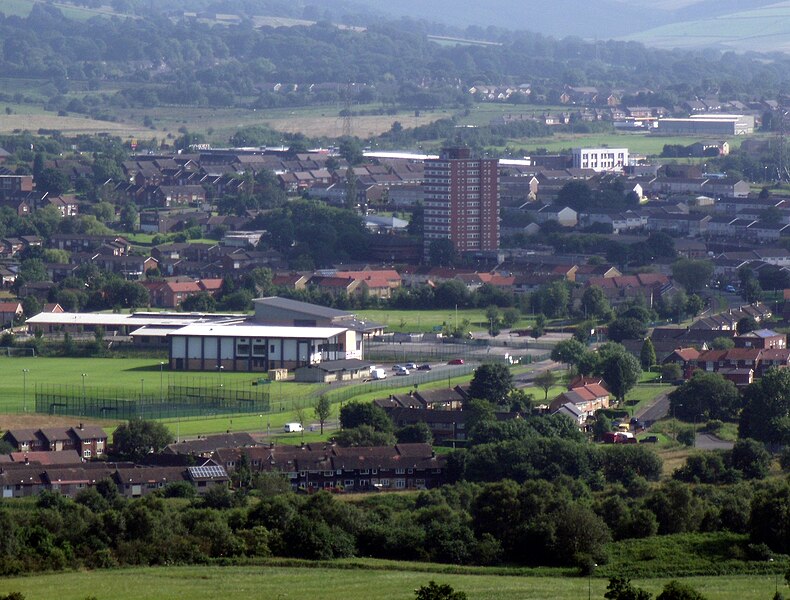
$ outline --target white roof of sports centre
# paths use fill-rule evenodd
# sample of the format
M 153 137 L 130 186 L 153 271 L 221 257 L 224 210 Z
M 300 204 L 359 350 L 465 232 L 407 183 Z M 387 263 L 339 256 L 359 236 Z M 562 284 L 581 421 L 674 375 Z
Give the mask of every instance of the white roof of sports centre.
M 303 327 L 268 325 L 246 324 L 194 323 L 170 332 L 169 336 L 237 337 L 265 338 L 290 338 L 327 339 L 339 335 L 347 331 L 347 328 L 337 327 Z
M 109 313 L 40 313 L 28 319 L 25 323 L 33 325 L 80 325 L 93 326 L 97 325 L 106 326 L 141 326 L 178 327 L 190 323 L 190 316 L 176 317 L 165 314 L 160 317 L 150 313 L 144 315 Z M 241 320 L 238 315 L 219 315 L 219 320 L 216 315 L 210 319 L 196 315 L 191 320 L 195 322 L 204 319 L 213 323 L 222 322 L 232 322 Z

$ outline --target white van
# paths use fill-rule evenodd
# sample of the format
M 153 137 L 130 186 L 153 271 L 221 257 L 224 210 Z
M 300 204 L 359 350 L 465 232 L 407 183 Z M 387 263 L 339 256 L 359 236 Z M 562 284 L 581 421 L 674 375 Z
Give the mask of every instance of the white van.
M 373 368 L 370 372 L 371 379 L 378 380 L 385 379 L 387 375 L 385 369 L 381 368 Z
M 303 431 L 303 427 L 300 423 L 296 422 L 286 423 L 283 429 L 285 433 L 301 432 Z

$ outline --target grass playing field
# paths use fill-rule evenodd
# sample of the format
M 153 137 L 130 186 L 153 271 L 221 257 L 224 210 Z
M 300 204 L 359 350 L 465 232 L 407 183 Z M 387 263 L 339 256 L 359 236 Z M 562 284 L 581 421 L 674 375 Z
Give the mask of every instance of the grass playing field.
M 235 384 L 240 385 L 251 384 L 260 378 L 260 374 L 237 372 L 209 373 L 205 372 L 187 373 L 172 373 L 156 359 L 74 358 L 15 358 L 1 357 L 0 365 L 0 413 L 14 413 L 23 412 L 26 405 L 29 412 L 33 406 L 36 386 L 57 384 L 79 388 L 84 384 L 86 388 L 125 389 L 131 397 L 142 392 L 149 394 L 165 388 L 170 384 L 177 385 L 214 386 Z M 283 408 L 287 408 L 312 394 L 317 388 L 317 384 L 298 384 L 290 382 L 271 384 L 271 398 L 274 403 L 284 403 Z
M 182 598 L 214 600 L 220 594 L 227 600 L 255 598 L 282 599 L 309 598 L 319 600 L 409 600 L 414 599 L 414 590 L 432 580 L 466 593 L 470 600 L 529 600 L 533 599 L 576 600 L 583 598 L 602 598 L 608 583 L 606 578 L 569 576 L 535 576 L 486 574 L 486 569 L 468 569 L 482 574 L 450 574 L 443 566 L 401 563 L 387 565 L 398 570 L 382 570 L 383 561 L 363 561 L 359 568 L 319 568 L 260 566 L 238 567 L 163 567 L 57 573 L 0 580 L 0 593 L 21 592 L 27 600 L 58 598 L 62 600 L 83 600 L 87 595 L 102 600 L 154 600 Z M 696 577 L 682 579 L 711 600 L 753 600 L 769 598 L 773 595 L 775 582 L 773 575 Z M 637 579 L 632 582 L 656 595 L 670 579 Z M 349 565 L 353 561 L 342 561 L 336 566 Z
M 488 326 L 488 320 L 485 313 L 485 309 L 460 309 L 456 311 L 452 309 L 441 310 L 409 310 L 375 309 L 354 311 L 361 317 L 386 325 L 388 331 L 405 332 L 430 332 L 436 327 L 440 328 L 446 325 L 453 327 L 460 325 L 464 320 L 468 320 L 472 331 L 486 330 Z M 534 319 L 522 317 L 513 328 L 526 328 L 534 325 Z

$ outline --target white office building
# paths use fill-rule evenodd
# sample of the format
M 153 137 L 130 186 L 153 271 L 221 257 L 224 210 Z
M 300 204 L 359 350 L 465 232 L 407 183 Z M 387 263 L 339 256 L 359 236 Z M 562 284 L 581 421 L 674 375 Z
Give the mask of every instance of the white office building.
M 572 152 L 574 168 L 591 169 L 597 172 L 621 172 L 625 166 L 629 165 L 629 152 L 627 148 L 574 148 Z

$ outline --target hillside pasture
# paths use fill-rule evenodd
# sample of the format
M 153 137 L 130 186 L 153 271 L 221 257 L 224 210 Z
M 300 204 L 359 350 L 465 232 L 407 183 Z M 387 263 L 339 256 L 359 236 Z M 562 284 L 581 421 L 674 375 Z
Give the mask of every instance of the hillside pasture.
M 158 600 L 162 598 L 182 598 L 214 600 L 219 589 L 226 600 L 257 598 L 313 598 L 319 600 L 413 600 L 415 589 L 433 580 L 440 584 L 451 584 L 455 590 L 466 592 L 470 600 L 535 600 L 549 598 L 556 600 L 577 600 L 584 597 L 602 598 L 609 580 L 601 577 L 558 576 L 535 569 L 536 576 L 525 576 L 529 570 L 514 570 L 513 575 L 503 574 L 503 569 L 492 570 L 446 566 L 403 563 L 388 564 L 384 561 L 354 560 L 314 566 L 269 566 L 221 567 L 215 566 L 138 568 L 55 573 L 22 577 L 4 578 L 0 583 L 0 593 L 21 592 L 29 600 L 57 597 L 62 600 L 83 600 L 87 593 L 99 600 Z M 684 582 L 694 587 L 711 600 L 755 600 L 772 597 L 775 578 L 771 575 L 733 576 L 683 578 Z M 655 594 L 659 593 L 669 579 L 635 579 L 632 583 Z

